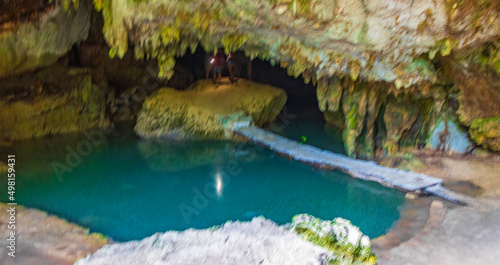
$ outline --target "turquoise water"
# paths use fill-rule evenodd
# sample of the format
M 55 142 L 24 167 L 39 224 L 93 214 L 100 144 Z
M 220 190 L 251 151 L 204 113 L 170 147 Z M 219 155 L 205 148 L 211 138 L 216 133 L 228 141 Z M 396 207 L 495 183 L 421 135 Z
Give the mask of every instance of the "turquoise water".
M 277 119 L 276 122 L 268 126 L 267 129 L 288 138 L 326 150 L 341 154 L 346 154 L 342 140 L 342 131 L 329 127 L 325 128 L 326 122 L 325 122 L 321 113 L 312 113 L 308 115 L 303 115 L 289 114 L 289 118 L 285 121 Z
M 264 216 L 280 224 L 290 222 L 293 216 L 300 213 L 309 213 L 323 219 L 342 217 L 350 220 L 372 238 L 384 234 L 399 217 L 398 207 L 404 204 L 404 194 L 377 184 L 354 179 L 340 172 L 325 172 L 284 158 L 253 144 L 240 144 L 232 142 L 203 142 L 173 143 L 158 141 L 142 141 L 130 135 L 123 135 L 114 133 L 92 143 L 83 135 L 69 135 L 23 142 L 0 152 L 3 157 L 11 153 L 16 155 L 17 181 L 16 187 L 18 204 L 37 208 L 62 217 L 119 241 L 140 239 L 157 232 L 195 228 L 204 228 L 222 224 L 229 220 L 250 220 L 256 216 Z M 86 151 L 77 159 L 71 158 L 72 150 Z M 60 165 L 67 165 L 68 155 L 70 164 L 62 174 Z M 6 191 L 6 181 L 1 181 L 0 189 Z M 59 165 L 59 177 L 54 170 L 53 165 Z M 85 149 L 85 141 L 90 145 L 90 150 Z M 5 203 L 6 196 L 0 196 Z

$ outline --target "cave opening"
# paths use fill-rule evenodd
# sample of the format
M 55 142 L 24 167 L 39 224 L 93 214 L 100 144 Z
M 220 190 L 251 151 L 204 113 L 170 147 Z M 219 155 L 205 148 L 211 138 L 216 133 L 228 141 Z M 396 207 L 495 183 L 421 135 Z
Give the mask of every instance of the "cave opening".
M 285 91 L 287 95 L 287 101 L 280 113 L 273 122 L 265 124 L 264 128 L 299 142 L 309 144 L 338 153 L 345 154 L 342 138 L 342 128 L 338 126 L 327 123 L 323 113 L 319 109 L 318 104 L 316 86 L 312 82 L 306 83 L 301 76 L 295 78 L 287 73 L 286 69 L 281 67 L 277 64 L 273 65 L 268 61 L 256 58 L 249 64 L 242 51 L 235 52 L 241 56 L 240 62 L 236 63 L 234 72 L 238 82 L 245 82 L 250 79 L 251 81 L 276 87 Z M 207 65 L 213 53 L 204 51 L 199 46 L 193 54 L 189 53 L 181 57 L 176 58 L 176 64 L 174 70 L 174 74 L 171 80 L 171 84 L 177 84 L 176 79 L 183 80 L 187 79 L 192 80 L 193 83 L 207 78 Z M 229 81 L 230 73 L 227 67 L 224 67 L 222 73 L 223 78 Z M 184 90 L 187 86 L 175 86 L 176 89 Z M 208 76 L 208 79 L 213 80 L 211 71 Z M 186 74 L 190 76 L 189 78 L 181 77 Z M 339 125 L 344 121 L 338 121 Z
M 287 70 L 277 65 L 272 66 L 270 62 L 256 58 L 249 63 L 243 59 L 236 63 L 234 72 L 237 79 L 248 80 L 277 87 L 285 90 L 288 97 L 286 108 L 295 114 L 309 113 L 316 114 L 320 113 L 316 94 L 316 87 L 311 83 L 306 84 L 304 80 L 301 76 L 295 78 L 287 74 Z M 179 76 L 186 73 L 193 82 L 206 78 L 206 65 L 213 52 L 207 52 L 199 46 L 193 54 L 188 53 L 181 57 L 177 57 L 175 66 L 173 79 L 179 78 Z M 222 76 L 228 78 L 230 75 L 228 68 L 224 67 L 222 71 Z M 187 88 L 181 85 L 177 85 L 173 87 L 180 90 Z M 245 57 L 243 51 L 236 51 L 235 54 Z M 209 78 L 212 78 L 212 73 L 209 73 Z M 176 84 L 176 82 L 171 83 Z

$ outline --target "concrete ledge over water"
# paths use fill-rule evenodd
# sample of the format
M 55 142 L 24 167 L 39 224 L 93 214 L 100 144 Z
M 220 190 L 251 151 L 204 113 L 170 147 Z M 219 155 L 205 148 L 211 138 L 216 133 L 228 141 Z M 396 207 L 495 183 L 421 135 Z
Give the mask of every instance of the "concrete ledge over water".
M 305 144 L 300 144 L 297 142 L 253 126 L 250 127 L 233 127 L 232 131 L 256 143 L 263 145 L 276 152 L 295 160 L 316 166 L 323 169 L 335 169 L 340 170 L 354 177 L 369 181 L 375 181 L 380 183 L 385 186 L 392 187 L 409 192 L 422 192 L 432 194 L 463 205 L 473 206 L 479 204 L 476 200 L 467 196 L 452 192 L 440 186 L 443 180 L 418 173 L 380 166 L 374 162 L 353 159 L 348 157 Z

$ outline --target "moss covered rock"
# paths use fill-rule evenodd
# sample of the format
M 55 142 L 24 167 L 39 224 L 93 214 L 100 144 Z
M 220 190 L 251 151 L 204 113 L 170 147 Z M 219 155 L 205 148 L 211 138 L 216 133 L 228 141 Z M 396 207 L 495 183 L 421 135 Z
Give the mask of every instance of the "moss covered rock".
M 62 133 L 80 131 L 91 128 L 109 126 L 109 122 L 106 116 L 106 88 L 92 83 L 92 78 L 88 69 L 70 68 L 62 68 L 56 66 L 39 71 L 35 76 L 29 75 L 19 78 L 24 79 L 31 79 L 31 82 L 27 83 L 27 87 L 23 87 L 21 82 L 12 81 L 18 87 L 9 87 L 10 81 L 6 80 L 4 84 L 0 86 L 0 91 L 4 94 L 0 102 L 0 121 L 2 125 L 0 132 L 0 139 L 13 140 L 27 139 Z M 11 94 L 7 94 L 9 90 L 13 90 Z
M 224 130 L 224 123 L 228 116 L 233 114 L 241 119 L 248 117 L 258 126 L 271 121 L 278 115 L 286 102 L 287 97 L 284 91 L 271 86 L 241 80 L 237 83 L 233 84 L 227 81 L 222 84 L 214 84 L 210 81 L 197 81 L 189 90 L 180 91 L 169 88 L 163 88 L 146 99 L 140 113 L 134 130 L 140 136 L 145 138 L 158 137 L 164 137 L 177 139 L 196 138 L 218 139 L 225 137 Z
M 495 151 L 500 151 L 500 117 L 490 117 L 492 118 L 477 119 L 473 121 L 469 129 L 469 133 L 472 139 L 478 144 L 488 149 Z
M 371 244 L 369 238 L 362 233 L 359 228 L 351 224 L 351 222 L 342 218 L 336 218 L 332 221 L 326 221 L 319 219 L 307 214 L 301 214 L 294 216 L 291 226 L 295 231 L 305 239 L 312 242 L 333 252 L 335 256 L 330 262 L 330 264 L 357 264 L 372 265 L 376 264 L 377 259 L 375 255 L 371 250 Z
M 68 52 L 72 45 L 81 41 L 87 37 L 90 25 L 90 18 L 92 7 L 88 1 L 72 1 L 76 4 L 71 4 L 67 0 L 66 9 L 61 5 L 54 5 L 46 10 L 41 14 L 39 19 L 30 20 L 26 22 L 16 21 L 0 24 L 0 59 L 0 78 L 11 75 L 17 74 L 52 64 L 60 57 Z

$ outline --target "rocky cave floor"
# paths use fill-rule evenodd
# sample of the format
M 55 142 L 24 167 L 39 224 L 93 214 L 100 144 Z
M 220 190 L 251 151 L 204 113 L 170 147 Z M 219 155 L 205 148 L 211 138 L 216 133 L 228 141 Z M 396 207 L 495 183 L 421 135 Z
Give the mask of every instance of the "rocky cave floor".
M 444 155 L 429 151 L 416 150 L 412 153 L 420 162 L 405 163 L 397 162 L 398 166 L 444 179 L 444 186 L 475 197 L 491 206 L 487 209 L 477 209 L 461 206 L 432 197 L 423 197 L 415 199 L 408 198 L 408 202 L 402 211 L 400 219 L 387 234 L 372 241 L 372 249 L 377 255 L 379 264 L 491 264 L 500 259 L 500 254 L 497 249 L 500 244 L 500 185 L 500 155 L 481 157 L 476 156 Z M 54 265 L 72 264 L 81 258 L 107 244 L 108 240 L 97 234 L 90 234 L 83 228 L 56 217 L 48 215 L 40 211 L 20 207 L 18 211 L 19 229 L 18 258 L 14 261 L 27 265 L 35 264 Z M 2 219 L 0 223 L 0 235 L 5 238 L 8 232 L 7 221 Z M 0 253 L 0 263 L 5 265 L 14 264 L 10 258 Z M 383 161 L 382 164 L 389 164 L 395 161 Z M 0 247 L 6 247 L 6 242 L 1 242 Z
M 413 150 L 414 159 L 410 162 L 404 161 L 396 164 L 400 167 L 443 179 L 443 186 L 462 193 L 472 196 L 489 205 L 488 209 L 473 209 L 431 197 L 410 200 L 406 207 L 401 213 L 401 218 L 389 233 L 382 237 L 373 240 L 373 248 L 378 257 L 378 264 L 493 264 L 500 259 L 500 254 L 497 250 L 500 243 L 500 180 L 500 156 L 496 155 L 474 156 L 465 156 L 457 154 L 447 155 L 428 150 Z M 383 161 L 382 164 L 393 165 L 394 161 Z

